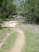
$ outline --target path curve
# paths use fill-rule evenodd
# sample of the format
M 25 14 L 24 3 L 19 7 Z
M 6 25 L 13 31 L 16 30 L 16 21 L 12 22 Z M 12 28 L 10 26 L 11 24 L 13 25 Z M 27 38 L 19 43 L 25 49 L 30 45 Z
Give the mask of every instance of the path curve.
M 23 31 L 19 28 L 15 28 L 16 23 L 17 25 L 17 21 L 10 21 L 3 23 L 6 25 L 3 27 L 15 27 L 13 28 L 12 29 L 18 33 L 17 36 L 17 38 L 14 44 L 14 47 L 12 44 L 13 48 L 9 51 L 7 52 L 22 52 L 23 49 L 25 45 L 25 36 Z
M 14 28 L 14 30 L 18 33 L 17 38 L 15 42 L 13 48 L 8 52 L 22 52 L 23 49 L 25 45 L 25 36 L 22 30 L 18 28 Z

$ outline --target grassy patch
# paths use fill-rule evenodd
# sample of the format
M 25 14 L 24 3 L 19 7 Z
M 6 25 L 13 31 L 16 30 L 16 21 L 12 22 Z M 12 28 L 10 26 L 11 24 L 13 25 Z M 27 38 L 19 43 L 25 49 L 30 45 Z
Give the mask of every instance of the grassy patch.
M 0 30 L 0 36 L 7 32 L 8 32 L 9 28 L 4 28 Z
M 14 41 L 16 38 L 16 32 L 15 32 L 11 34 L 8 38 L 5 44 L 0 50 L 0 52 L 6 52 L 11 49 L 12 45 L 13 45 Z
M 37 37 L 37 33 L 33 33 L 28 31 L 25 31 L 26 41 L 27 39 L 26 44 L 26 50 L 25 48 L 24 52 L 39 52 L 39 48 L 38 50 L 39 46 L 38 43 L 39 45 Z
M 7 38 L 7 33 L 8 33 L 12 30 L 9 28 L 4 28 L 0 30 L 0 43 L 3 43 L 4 40 L 3 40 L 6 36 Z
M 19 22 L 17 26 L 23 30 L 25 34 L 26 40 L 25 49 L 21 52 L 39 52 L 39 33 L 37 31 L 39 28 L 38 29 L 36 25 L 27 24 L 21 23 L 22 21 L 20 23 Z M 22 20 L 22 19 L 21 18 L 21 20 Z

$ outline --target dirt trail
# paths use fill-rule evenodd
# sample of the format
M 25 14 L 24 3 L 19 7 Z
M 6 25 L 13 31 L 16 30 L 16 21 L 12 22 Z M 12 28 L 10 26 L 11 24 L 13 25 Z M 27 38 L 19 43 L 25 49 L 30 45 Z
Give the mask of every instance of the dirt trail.
M 3 27 L 15 27 L 15 26 L 17 23 L 17 21 L 4 21 L 4 23 Z
M 18 33 L 17 36 L 17 38 L 14 44 L 14 46 L 12 45 L 13 46 L 10 51 L 7 52 L 22 52 L 23 49 L 25 45 L 25 36 L 22 30 L 18 28 L 11 28 Z M 4 27 L 15 27 L 15 26 L 17 23 L 17 21 L 10 21 L 8 22 L 4 22 L 5 26 L 4 24 Z
M 22 52 L 23 47 L 24 49 L 25 43 L 25 36 L 22 30 L 18 28 L 14 28 L 14 30 L 18 33 L 17 38 L 13 47 L 9 52 Z
M 18 33 L 17 36 L 17 38 L 14 44 L 14 47 L 12 44 L 13 48 L 11 48 L 11 50 L 7 52 L 22 52 L 23 47 L 24 49 L 25 43 L 25 36 L 22 30 L 18 28 L 14 28 L 12 29 Z M 12 23 L 12 25 L 13 25 L 13 24 Z
M 15 26 L 17 23 L 17 21 L 4 21 L 4 25 L 1 27 L 15 27 Z M 4 45 L 8 37 L 12 32 L 9 33 L 9 31 L 6 36 L 6 37 L 3 38 L 3 42 L 0 43 L 0 48 Z

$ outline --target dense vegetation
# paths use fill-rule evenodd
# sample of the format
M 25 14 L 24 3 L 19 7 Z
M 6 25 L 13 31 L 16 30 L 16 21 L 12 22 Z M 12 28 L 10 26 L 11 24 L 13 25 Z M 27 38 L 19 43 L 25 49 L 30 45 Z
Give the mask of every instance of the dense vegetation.
M 7 16 L 8 18 L 8 15 L 12 15 L 16 13 L 15 10 L 16 12 L 16 5 L 14 5 L 13 0 L 0 0 L 0 17 L 3 21 Z
M 14 0 L 0 0 L 0 21 L 6 19 L 4 18 L 8 18 L 9 15 L 17 14 L 21 15 L 20 14 L 24 16 L 25 16 L 25 21 L 26 23 L 30 23 L 33 24 L 31 23 L 38 24 L 39 24 L 39 0 L 26 0 L 24 3 L 24 0 L 21 1 L 19 0 L 17 2 L 20 1 L 18 6 L 18 2 L 17 4 L 16 1 L 16 0 L 15 1 L 15 5 L 14 2 Z
M 34 23 L 38 24 L 39 22 L 39 0 L 26 0 L 26 2 L 22 4 L 21 5 L 20 7 L 21 9 L 22 7 L 21 12 L 22 10 L 21 15 L 25 16 L 25 22 L 30 23 Z
M 8 18 L 9 14 L 10 15 L 16 14 L 16 6 L 13 1 L 15 0 L 0 0 L 0 25 L 1 23 L 1 21 L 6 20 L 4 19 Z M 1 29 L 1 25 L 0 26 Z

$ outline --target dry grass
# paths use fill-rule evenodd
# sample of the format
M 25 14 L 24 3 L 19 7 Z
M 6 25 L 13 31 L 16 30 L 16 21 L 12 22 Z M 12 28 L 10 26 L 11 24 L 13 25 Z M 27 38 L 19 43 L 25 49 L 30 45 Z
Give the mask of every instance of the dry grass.
M 31 25 L 31 24 L 24 24 L 24 23 L 22 23 L 24 21 L 21 19 L 21 20 L 19 20 L 20 21 L 20 23 L 18 23 L 18 25 L 17 25 L 19 28 L 21 28 L 24 32 L 25 33 L 25 37 L 26 37 L 26 44 L 25 44 L 25 49 L 22 52 L 39 52 L 39 25 L 34 25 L 33 24 Z M 21 21 L 22 21 L 22 22 Z

